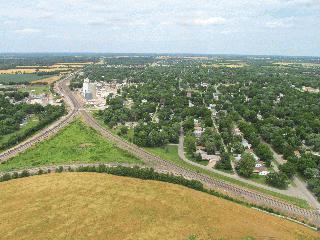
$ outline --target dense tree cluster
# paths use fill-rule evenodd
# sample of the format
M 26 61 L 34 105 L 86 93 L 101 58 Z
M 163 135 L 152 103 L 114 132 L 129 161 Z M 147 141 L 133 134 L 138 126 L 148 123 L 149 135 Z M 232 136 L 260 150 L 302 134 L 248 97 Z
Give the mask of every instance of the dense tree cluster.
M 4 95 L 0 95 L 0 139 L 9 134 L 12 134 L 8 140 L 4 142 L 0 145 L 0 149 L 4 149 L 17 143 L 29 136 L 36 131 L 42 128 L 46 125 L 52 122 L 64 114 L 65 110 L 64 106 L 55 106 L 49 105 L 45 107 L 37 104 L 32 105 L 23 103 L 15 104 L 11 103 L 9 98 L 5 97 Z M 37 125 L 22 132 L 16 133 L 20 128 L 20 125 L 24 119 L 31 115 L 38 116 L 39 121 Z M 14 98 L 20 95 L 13 95 L 13 99 Z
M 266 183 L 274 187 L 282 189 L 286 189 L 288 186 L 288 179 L 286 175 L 284 173 L 280 172 L 281 173 L 271 173 L 267 175 L 266 179 Z
M 83 77 L 88 77 L 93 80 L 106 81 L 130 82 L 130 85 L 122 89 L 119 97 L 108 101 L 109 108 L 100 113 L 105 122 L 112 127 L 130 121 L 139 123 L 135 130 L 134 138 L 143 138 L 133 140 L 141 145 L 158 146 L 177 139 L 179 129 L 178 125 L 182 124 L 186 135 L 190 135 L 194 128 L 194 119 L 198 120 L 201 126 L 207 129 L 203 135 L 196 143 L 204 146 L 208 153 L 216 153 L 243 154 L 244 149 L 241 143 L 242 136 L 235 136 L 233 131 L 234 127 L 239 127 L 244 136 L 252 146 L 256 155 L 269 166 L 274 159 L 270 146 L 278 153 L 283 154 L 288 163 L 280 166 L 280 177 L 271 175 L 268 183 L 276 186 L 275 181 L 282 181 L 284 174 L 289 180 L 297 172 L 310 181 L 309 187 L 314 190 L 317 180 L 317 173 L 319 166 L 318 160 L 303 152 L 320 152 L 320 95 L 316 93 L 304 92 L 304 86 L 320 89 L 320 68 L 305 68 L 297 59 L 285 59 L 292 64 L 286 66 L 278 65 L 276 61 L 284 61 L 284 59 L 275 57 L 271 60 L 246 58 L 237 59 L 248 64 L 248 67 L 238 68 L 223 67 L 223 63 L 228 62 L 228 58 L 222 59 L 217 58 L 197 60 L 176 58 L 164 59 L 159 59 L 154 56 L 146 57 L 131 57 L 127 58 L 107 58 L 105 64 L 88 66 Z M 237 167 L 242 175 L 250 175 L 248 169 L 252 169 L 252 161 L 244 161 L 244 168 Z M 214 106 L 216 113 L 215 121 L 217 125 L 217 131 L 210 131 L 211 127 L 215 128 L 208 105 Z M 217 166 L 229 166 L 229 157 L 223 157 Z M 166 128 L 177 126 L 171 129 L 176 137 L 170 138 Z M 132 99 L 134 103 L 129 109 L 126 105 L 126 99 Z M 315 59 L 303 59 L 303 61 L 313 63 Z M 297 149 L 302 154 L 301 158 L 296 157 Z M 190 148 L 194 149 L 194 143 L 190 144 Z
M 215 168 L 218 169 L 228 171 L 232 171 L 231 158 L 230 154 L 229 154 L 225 152 L 224 151 L 221 155 L 221 160 L 216 164 Z
M 251 176 L 253 173 L 253 172 L 255 165 L 255 160 L 251 154 L 246 152 L 244 152 L 241 157 L 241 159 L 237 164 L 236 169 L 239 175 L 240 175 L 247 178 Z
M 157 147 L 162 146 L 169 143 L 178 143 L 179 137 L 178 133 L 180 126 L 178 125 L 168 126 L 164 126 L 161 128 L 156 124 L 152 123 L 146 124 L 146 125 L 141 122 L 138 126 L 134 128 L 134 135 L 133 142 L 139 146 L 150 147 Z

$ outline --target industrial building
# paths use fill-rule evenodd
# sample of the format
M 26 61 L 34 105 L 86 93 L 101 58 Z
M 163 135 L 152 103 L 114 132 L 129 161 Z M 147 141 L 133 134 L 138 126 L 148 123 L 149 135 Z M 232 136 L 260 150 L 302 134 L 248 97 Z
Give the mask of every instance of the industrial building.
M 96 85 L 94 83 L 90 83 L 90 81 L 87 77 L 84 81 L 83 86 L 83 97 L 87 100 L 91 100 L 95 98 L 96 98 Z

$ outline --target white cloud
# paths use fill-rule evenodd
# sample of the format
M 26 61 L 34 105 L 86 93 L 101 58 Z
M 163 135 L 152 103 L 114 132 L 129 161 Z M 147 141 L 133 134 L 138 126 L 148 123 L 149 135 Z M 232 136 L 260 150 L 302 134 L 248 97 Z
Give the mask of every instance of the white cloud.
M 185 18 L 184 20 L 176 21 L 177 24 L 185 26 L 210 26 L 221 25 L 226 23 L 226 19 L 221 17 L 216 17 L 202 18 L 198 18 L 188 19 L 185 17 L 184 17 Z
M 266 22 L 266 24 L 265 24 L 267 28 L 288 28 L 292 26 L 292 25 L 289 21 L 279 20 L 275 20 L 271 21 Z
M 29 0 L 0 0 L 0 35 L 4 40 L 0 42 L 0 50 L 7 49 L 7 45 L 16 50 L 28 48 L 26 38 L 32 39 L 35 47 L 45 51 L 51 49 L 81 50 L 85 47 L 88 50 L 116 51 L 118 48 L 122 51 L 164 51 L 169 50 L 194 52 L 198 51 L 209 52 L 245 52 L 249 49 L 258 53 L 271 51 L 267 46 L 268 38 L 274 53 L 285 53 L 291 44 L 280 45 L 284 42 L 289 42 L 294 39 L 290 46 L 296 47 L 298 52 L 308 54 L 306 49 L 314 49 L 319 53 L 320 21 L 320 0 L 227 0 L 223 1 L 213 0 L 88 0 L 33 0 L 31 5 Z M 287 34 L 278 34 L 277 29 L 284 30 Z M 23 37 L 17 39 L 18 35 Z
M 42 32 L 38 29 L 34 28 L 24 28 L 22 29 L 18 29 L 14 31 L 15 33 L 20 34 L 32 34 Z
M 230 29 L 232 30 L 228 29 L 230 30 L 226 29 L 228 30 L 222 30 L 220 33 L 224 35 L 235 34 L 233 33 L 238 33 L 239 31 L 235 29 Z
M 205 26 L 216 25 L 220 25 L 225 23 L 226 21 L 226 19 L 221 17 L 209 17 L 211 18 L 199 19 L 194 19 L 191 23 L 194 25 Z

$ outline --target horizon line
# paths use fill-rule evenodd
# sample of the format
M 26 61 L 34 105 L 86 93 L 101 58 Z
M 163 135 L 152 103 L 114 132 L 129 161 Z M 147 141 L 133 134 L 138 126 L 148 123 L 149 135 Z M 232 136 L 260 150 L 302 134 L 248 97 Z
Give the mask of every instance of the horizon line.
M 15 54 L 101 54 L 99 55 L 105 54 L 116 55 L 127 54 L 131 55 L 135 54 L 140 55 L 185 55 L 208 56 L 248 56 L 269 57 L 282 57 L 303 58 L 320 58 L 320 55 L 296 55 L 274 54 L 256 54 L 234 53 L 199 53 L 177 52 L 109 52 L 87 51 L 89 52 L 83 51 L 65 51 L 67 52 L 59 51 L 50 51 L 25 52 L 13 51 L 11 52 L 0 52 L 0 55 Z

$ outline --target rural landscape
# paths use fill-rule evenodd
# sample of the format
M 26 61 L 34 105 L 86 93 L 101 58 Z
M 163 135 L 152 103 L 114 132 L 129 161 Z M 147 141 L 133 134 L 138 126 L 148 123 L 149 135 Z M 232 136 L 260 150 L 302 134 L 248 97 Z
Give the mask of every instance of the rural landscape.
M 167 197 L 159 198 L 158 194 L 169 194 L 173 192 L 184 198 L 182 209 L 174 209 L 181 214 L 194 215 L 184 201 L 196 201 L 200 205 L 195 209 L 203 209 L 202 201 L 190 199 L 179 192 L 186 187 L 199 192 L 212 203 L 213 208 L 221 201 L 218 209 L 214 209 L 205 219 L 212 219 L 212 223 L 228 220 L 220 218 L 216 211 L 232 212 L 244 211 L 252 217 L 270 218 L 270 224 L 282 221 L 288 232 L 291 227 L 296 230 L 286 235 L 283 230 L 276 230 L 275 225 L 266 226 L 258 232 L 271 228 L 267 232 L 278 239 L 309 238 L 316 237 L 319 224 L 319 161 L 320 157 L 317 139 L 319 132 L 319 82 L 320 64 L 314 58 L 293 59 L 238 57 L 234 58 L 217 56 L 139 55 L 126 56 L 116 55 L 85 55 L 72 64 L 68 72 L 57 72 L 49 78 L 57 80 L 46 82 L 47 77 L 33 80 L 35 73 L 7 73 L 13 79 L 20 75 L 32 75 L 19 82 L 3 80 L 1 84 L 2 111 L 0 168 L 3 187 L 2 202 L 8 202 L 17 187 L 22 185 L 25 177 L 54 173 L 60 175 L 30 177 L 30 184 L 35 186 L 19 192 L 18 198 L 9 204 L 31 205 L 34 196 L 47 195 L 45 182 L 74 177 L 74 185 L 55 184 L 49 188 L 52 192 L 68 191 L 71 200 L 82 181 L 94 183 L 99 181 L 100 187 L 90 186 L 90 199 L 95 199 L 94 189 L 104 191 L 98 194 L 108 194 L 99 179 L 98 173 L 107 173 L 125 177 L 123 184 L 137 194 L 140 190 L 127 186 L 130 177 L 148 180 L 142 185 L 146 192 L 158 189 L 153 181 L 162 181 L 163 190 L 145 195 L 138 199 L 121 203 L 125 206 L 133 204 L 132 209 L 138 215 L 145 211 L 147 219 L 159 214 L 166 214 L 167 205 L 181 205 Z M 239 230 L 228 235 L 223 227 L 196 222 L 205 228 L 201 229 L 189 221 L 180 224 L 190 224 L 190 230 L 176 226 L 175 235 L 170 231 L 168 238 L 215 238 L 223 235 L 232 238 L 238 235 L 243 238 L 259 236 L 255 229 L 259 222 L 248 220 L 239 213 L 238 220 L 252 222 L 252 229 L 237 224 L 234 228 Z M 136 234 L 137 238 L 146 239 L 149 234 L 164 235 L 168 218 L 163 227 L 141 233 L 133 226 L 128 229 L 128 234 Z M 168 202 L 165 209 L 140 209 L 138 202 L 152 200 Z M 28 65 L 38 64 L 61 60 L 51 56 L 40 58 L 30 55 Z M 14 229 L 18 226 L 7 223 L 0 230 L 8 239 L 15 239 Z M 20 230 L 32 238 L 33 224 L 40 229 L 47 225 L 35 223 Z M 37 208 L 42 219 L 48 217 L 43 211 L 48 200 L 43 200 Z M 109 209 L 101 218 L 124 214 Z M 14 56 L 4 55 L 13 68 L 20 63 L 14 61 Z M 113 204 L 114 200 L 97 197 L 97 201 Z M 3 205 L 2 213 L 16 218 L 4 209 L 12 209 Z M 81 179 L 90 171 L 90 181 Z M 114 199 L 129 191 L 114 193 Z M 55 195 L 51 197 L 57 201 L 66 202 Z M 120 238 L 112 227 L 110 234 Z M 180 191 L 171 183 L 184 186 Z M 72 62 L 74 57 L 70 56 L 65 61 Z M 69 227 L 73 228 L 78 224 L 74 221 Z M 239 210 L 226 209 L 229 205 Z M 134 219 L 135 215 L 129 211 L 129 216 Z M 29 199 L 24 204 L 19 199 Z M 86 204 L 80 199 L 78 205 Z M 93 208 L 101 208 L 94 204 Z M 190 193 L 193 199 L 195 193 Z M 48 235 L 38 235 L 44 238 Z
M 319 22 L 320 4 L 314 0 L 221 1 L 191 0 L 184 1 L 78 0 L 59 0 L 52 2 L 45 0 L 14 0 L 8 4 L 0 3 L 0 129 L 0 239 L 12 240 L 35 239 L 54 239 L 131 240 L 135 239 L 212 240 L 320 240 L 320 41 Z

